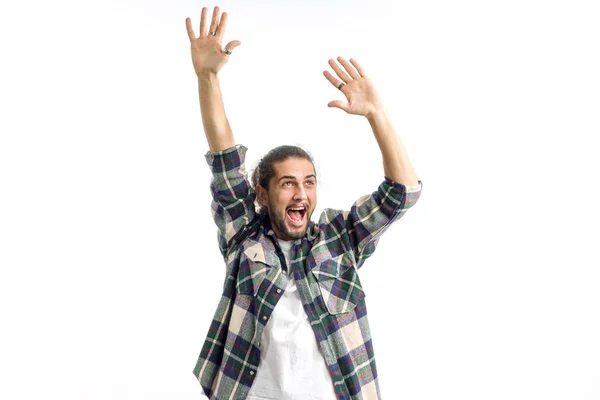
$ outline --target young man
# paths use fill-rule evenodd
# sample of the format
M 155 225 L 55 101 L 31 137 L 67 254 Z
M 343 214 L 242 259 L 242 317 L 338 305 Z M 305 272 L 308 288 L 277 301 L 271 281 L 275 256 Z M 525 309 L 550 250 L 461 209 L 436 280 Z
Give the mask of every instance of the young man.
M 349 211 L 324 210 L 317 223 L 310 220 L 316 205 L 316 174 L 312 160 L 306 152 L 296 146 L 282 146 L 272 150 L 261 160 L 252 178 L 253 186 L 248 181 L 244 167 L 246 147 L 236 144 L 225 113 L 217 74 L 240 42 L 235 40 L 221 46 L 228 16 L 215 6 L 210 23 L 207 27 L 207 8 L 202 8 L 199 37 L 195 36 L 190 19 L 186 19 L 194 67 L 198 80 L 202 121 L 210 150 L 205 157 L 214 174 L 211 185 L 213 215 L 219 230 L 219 246 L 227 266 L 223 293 L 194 371 L 206 395 L 211 399 L 279 400 L 284 399 L 380 399 L 380 395 L 363 291 L 357 271 L 374 251 L 379 238 L 389 225 L 401 217 L 419 198 L 421 187 L 401 141 L 392 126 L 368 76 L 356 61 L 339 58 L 328 62 L 338 77 L 325 70 L 325 78 L 346 96 L 348 102 L 332 101 L 329 106 L 366 117 L 381 150 L 385 177 L 375 192 L 356 201 Z M 256 211 L 255 200 L 261 209 Z

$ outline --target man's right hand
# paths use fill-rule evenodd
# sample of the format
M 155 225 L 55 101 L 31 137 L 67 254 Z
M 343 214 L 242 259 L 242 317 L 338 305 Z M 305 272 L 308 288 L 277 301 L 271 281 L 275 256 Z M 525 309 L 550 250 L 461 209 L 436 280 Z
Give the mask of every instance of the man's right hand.
M 191 52 L 194 69 L 197 76 L 209 74 L 216 74 L 229 59 L 229 55 L 226 51 L 230 52 L 242 43 L 238 39 L 228 43 L 223 48 L 222 43 L 227 21 L 227 13 L 220 13 L 219 7 L 215 7 L 213 13 L 211 22 L 208 31 L 206 22 L 208 9 L 204 6 L 201 13 L 200 30 L 200 36 L 196 37 L 192 27 L 190 18 L 186 18 L 186 26 L 191 45 Z

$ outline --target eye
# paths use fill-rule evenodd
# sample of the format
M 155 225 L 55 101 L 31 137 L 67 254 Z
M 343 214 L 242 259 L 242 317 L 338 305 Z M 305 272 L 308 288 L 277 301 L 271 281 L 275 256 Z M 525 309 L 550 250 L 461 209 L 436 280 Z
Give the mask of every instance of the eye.
M 288 187 L 293 186 L 293 182 L 289 181 L 287 181 L 283 183 L 283 186 Z
M 308 186 L 314 186 L 315 184 L 315 182 L 313 181 L 306 181 L 305 185 L 306 184 Z

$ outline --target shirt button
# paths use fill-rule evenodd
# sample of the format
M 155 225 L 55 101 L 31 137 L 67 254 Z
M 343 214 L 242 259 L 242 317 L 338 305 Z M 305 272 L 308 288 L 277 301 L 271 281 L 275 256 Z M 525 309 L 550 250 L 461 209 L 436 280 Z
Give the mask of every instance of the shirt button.
M 282 273 L 284 274 L 288 273 L 284 270 L 282 270 Z
M 249 373 L 250 375 L 254 375 L 254 371 L 250 371 Z
M 267 316 L 263 316 L 263 320 L 267 320 L 268 317 Z
M 281 289 L 277 289 L 277 293 L 281 293 Z

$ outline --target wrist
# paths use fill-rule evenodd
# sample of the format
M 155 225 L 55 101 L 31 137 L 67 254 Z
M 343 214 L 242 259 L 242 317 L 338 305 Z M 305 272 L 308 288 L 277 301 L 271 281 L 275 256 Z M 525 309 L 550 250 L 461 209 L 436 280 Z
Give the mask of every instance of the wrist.
M 218 72 L 208 71 L 202 71 L 200 72 L 196 72 L 198 80 L 201 81 L 213 81 L 217 79 L 218 77 Z
M 378 106 L 380 107 L 374 107 L 372 111 L 368 112 L 365 116 L 371 125 L 381 121 L 386 118 L 386 111 L 383 106 Z

